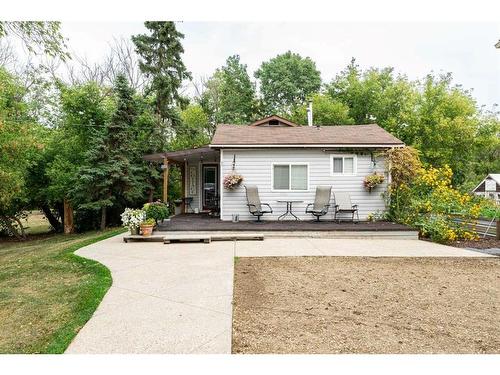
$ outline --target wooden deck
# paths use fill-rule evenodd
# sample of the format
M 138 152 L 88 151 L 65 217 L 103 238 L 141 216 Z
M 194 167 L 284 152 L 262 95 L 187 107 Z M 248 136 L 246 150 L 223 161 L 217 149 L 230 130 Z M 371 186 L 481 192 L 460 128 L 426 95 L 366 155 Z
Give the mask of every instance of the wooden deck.
M 207 232 L 212 231 L 249 231 L 254 232 L 277 231 L 339 231 L 354 232 L 404 231 L 413 231 L 413 229 L 404 225 L 388 222 L 361 222 L 357 223 L 345 222 L 338 223 L 325 220 L 318 223 L 313 220 L 307 221 L 264 221 L 260 224 L 253 221 L 242 221 L 235 223 L 228 221 L 221 221 L 220 219 L 203 214 L 181 214 L 171 218 L 169 222 L 165 222 L 159 225 L 157 231 L 184 231 L 188 232 L 197 231 Z

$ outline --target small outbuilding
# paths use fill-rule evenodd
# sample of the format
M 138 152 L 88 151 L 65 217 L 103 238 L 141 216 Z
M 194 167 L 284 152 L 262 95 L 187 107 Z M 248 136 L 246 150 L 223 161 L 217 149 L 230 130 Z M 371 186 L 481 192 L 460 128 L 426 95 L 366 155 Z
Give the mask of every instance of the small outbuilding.
M 475 194 L 495 201 L 500 202 L 500 172 L 495 174 L 489 174 L 482 180 L 480 184 L 475 187 L 471 192 Z

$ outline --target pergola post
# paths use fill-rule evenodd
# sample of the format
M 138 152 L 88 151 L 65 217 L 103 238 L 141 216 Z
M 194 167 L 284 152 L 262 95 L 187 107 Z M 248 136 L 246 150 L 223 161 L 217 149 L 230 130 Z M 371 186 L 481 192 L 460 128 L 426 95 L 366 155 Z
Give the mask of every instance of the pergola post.
M 185 162 L 181 164 L 180 163 L 181 179 L 181 198 L 185 198 L 186 194 L 185 195 L 186 183 L 186 162 Z M 185 213 L 186 209 L 185 208 L 185 203 L 184 199 L 183 200 L 181 207 L 181 213 Z
M 168 159 L 164 157 L 163 162 L 163 202 L 166 203 L 167 203 L 168 191 L 168 182 L 169 168 Z

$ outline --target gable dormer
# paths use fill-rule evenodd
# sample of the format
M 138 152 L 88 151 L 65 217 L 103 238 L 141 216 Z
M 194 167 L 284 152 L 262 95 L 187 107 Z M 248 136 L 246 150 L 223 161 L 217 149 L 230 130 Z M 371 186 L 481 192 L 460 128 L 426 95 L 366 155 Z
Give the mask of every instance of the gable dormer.
M 278 127 L 294 127 L 299 126 L 299 125 L 292 122 L 281 117 L 276 115 L 273 115 L 256 121 L 255 122 L 250 124 L 249 126 L 253 126 Z

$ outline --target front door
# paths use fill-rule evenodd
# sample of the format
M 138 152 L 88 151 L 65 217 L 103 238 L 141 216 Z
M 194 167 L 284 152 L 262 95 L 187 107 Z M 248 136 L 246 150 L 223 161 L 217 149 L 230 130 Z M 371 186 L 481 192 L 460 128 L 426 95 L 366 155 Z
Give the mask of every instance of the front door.
M 202 167 L 202 206 L 204 210 L 217 211 L 219 203 L 218 180 L 218 169 L 219 169 L 217 164 L 204 164 Z

